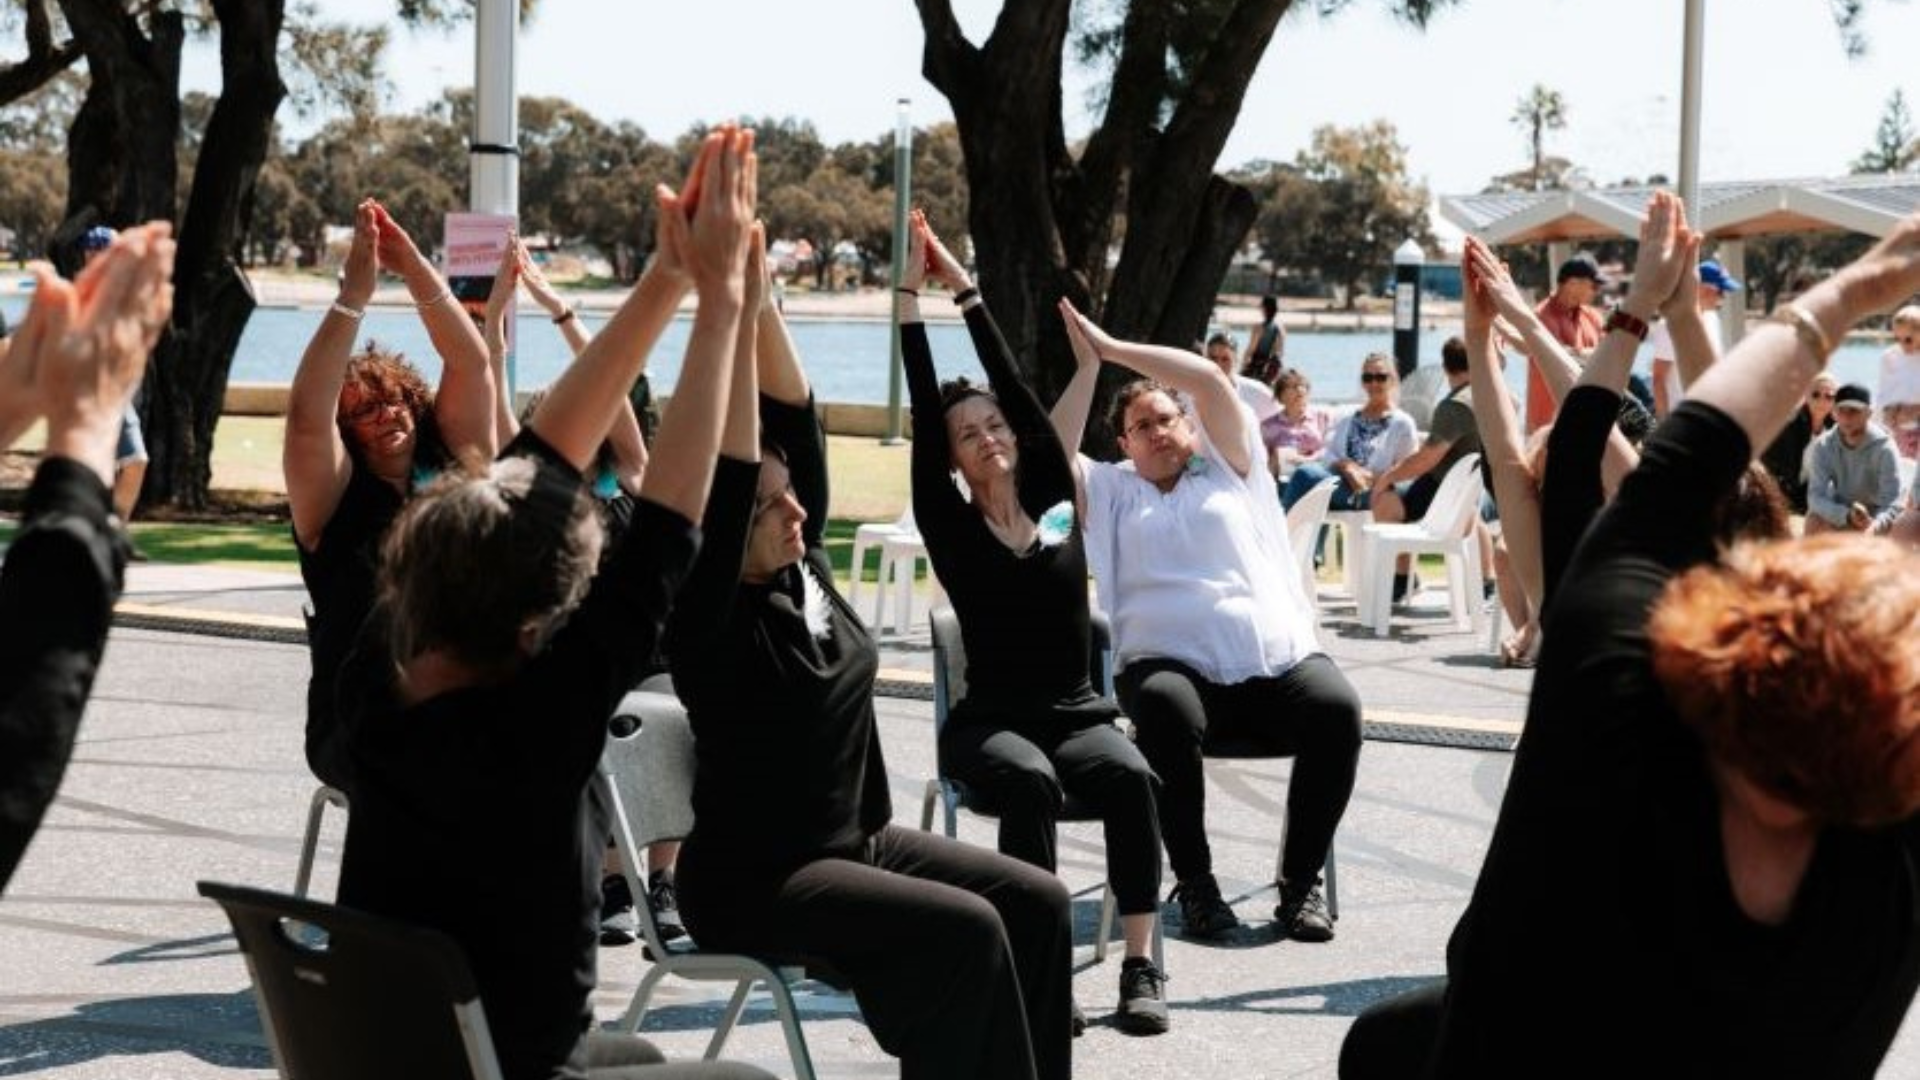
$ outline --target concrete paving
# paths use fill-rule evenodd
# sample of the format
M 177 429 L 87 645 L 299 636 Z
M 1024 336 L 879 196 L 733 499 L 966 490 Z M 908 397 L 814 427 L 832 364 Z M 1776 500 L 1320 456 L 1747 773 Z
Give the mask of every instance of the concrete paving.
M 164 1080 L 273 1075 L 241 961 L 220 912 L 193 891 L 201 878 L 290 888 L 311 782 L 300 753 L 307 656 L 297 637 L 302 590 L 287 576 L 141 565 L 136 568 L 63 792 L 0 906 L 0 1075 Z M 1384 640 L 1357 634 L 1348 607 L 1329 607 L 1325 642 L 1359 689 L 1371 724 L 1355 797 L 1338 839 L 1340 920 L 1336 942 L 1315 946 L 1275 940 L 1270 887 L 1288 764 L 1280 761 L 1211 764 L 1208 812 L 1221 879 L 1247 927 L 1224 943 L 1186 942 L 1171 907 L 1165 911 L 1173 1031 L 1155 1039 L 1128 1038 L 1109 1025 L 1119 964 L 1090 961 L 1104 865 L 1098 827 L 1068 826 L 1062 838 L 1063 877 L 1078 892 L 1077 996 L 1095 1023 L 1075 1047 L 1077 1078 L 1329 1078 L 1350 1019 L 1368 1004 L 1439 974 L 1445 938 L 1469 893 L 1499 804 L 1530 673 L 1497 669 L 1484 653 L 1484 639 L 1447 631 L 1437 609 L 1418 610 Z M 922 698 L 930 657 L 923 633 L 885 642 L 889 691 L 878 704 L 898 822 L 916 826 L 922 786 L 933 768 L 931 705 Z M 849 997 L 823 992 L 802 995 L 808 1041 L 823 1078 L 895 1077 L 899 1068 L 874 1043 Z M 698 1056 L 720 1005 L 706 989 L 669 980 L 646 1031 L 673 1056 Z M 596 1006 L 603 1020 L 616 1017 L 646 967 L 638 948 L 604 950 Z M 727 1053 L 784 1074 L 786 1058 L 768 1009 L 755 1007 Z M 1909 1024 L 1882 1075 L 1920 1077 L 1920 1034 Z M 328 828 L 315 893 L 330 896 L 338 869 L 339 822 Z M 961 837 L 991 845 L 992 823 L 962 815 Z M 1616 873 L 1596 867 L 1594 888 L 1622 888 Z M 1658 903 L 1657 882 L 1635 904 Z

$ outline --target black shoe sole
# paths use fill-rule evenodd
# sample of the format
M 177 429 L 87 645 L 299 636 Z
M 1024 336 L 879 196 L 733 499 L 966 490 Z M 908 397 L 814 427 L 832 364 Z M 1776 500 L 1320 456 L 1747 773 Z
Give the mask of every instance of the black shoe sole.
M 1083 1036 L 1088 1025 L 1087 1017 L 1075 1003 L 1072 1011 L 1070 1024 L 1072 1036 L 1076 1038 Z
M 612 930 L 602 929 L 599 936 L 599 941 L 602 946 L 617 947 L 632 945 L 639 939 L 637 934 L 622 930 Z
M 1166 1033 L 1170 1028 L 1169 1018 L 1163 1014 L 1159 1015 L 1137 1012 L 1129 1012 L 1124 1010 L 1116 1012 L 1114 1022 L 1116 1027 L 1125 1034 L 1140 1036 L 1152 1036 Z

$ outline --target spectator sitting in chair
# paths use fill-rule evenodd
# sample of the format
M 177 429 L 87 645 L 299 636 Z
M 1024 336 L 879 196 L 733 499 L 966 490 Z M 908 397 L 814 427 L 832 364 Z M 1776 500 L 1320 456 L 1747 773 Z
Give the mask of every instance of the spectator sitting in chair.
M 1806 533 L 1849 530 L 1884 534 L 1899 514 L 1901 494 L 1897 455 L 1889 434 L 1871 421 L 1871 394 L 1865 386 L 1849 383 L 1838 388 L 1833 408 L 1836 425 L 1816 440 L 1809 454 L 1808 512 L 1805 523 Z
M 1467 349 L 1461 337 L 1450 337 L 1442 347 L 1442 367 L 1451 390 L 1435 407 L 1430 431 L 1422 447 L 1373 479 L 1371 494 L 1372 513 L 1376 522 L 1397 523 L 1421 519 L 1427 512 L 1441 481 L 1459 460 L 1482 449 L 1472 403 Z M 1402 556 L 1396 566 L 1393 597 L 1397 603 L 1409 592 L 1409 556 Z M 1482 567 L 1492 569 L 1491 537 L 1484 529 L 1477 529 L 1482 549 Z
M 1664 419 L 1684 398 L 1686 389 L 1704 370 L 1684 370 L 1678 362 L 1668 320 L 1660 320 L 1651 327 L 1648 340 L 1652 356 L 1652 387 L 1656 418 Z M 1741 285 L 1715 260 L 1709 259 L 1698 263 L 1699 282 L 1696 288 L 1696 302 L 1708 331 L 1708 338 L 1714 353 L 1702 360 L 1718 359 L 1721 341 L 1721 329 L 1718 313 L 1726 295 L 1740 291 Z

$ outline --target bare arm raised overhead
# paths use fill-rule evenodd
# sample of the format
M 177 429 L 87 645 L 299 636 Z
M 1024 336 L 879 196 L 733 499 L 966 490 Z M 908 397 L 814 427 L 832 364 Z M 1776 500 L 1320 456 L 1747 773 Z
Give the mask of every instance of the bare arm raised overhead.
M 1218 453 L 1244 479 L 1254 466 L 1250 449 L 1247 418 L 1233 384 L 1219 367 L 1199 355 L 1184 350 L 1115 339 L 1063 300 L 1061 310 L 1101 360 L 1117 363 L 1187 394 L 1191 398 L 1204 431 Z
M 283 469 L 296 541 L 310 551 L 315 549 L 347 486 L 353 466 L 339 426 L 340 397 L 350 354 L 366 307 L 372 297 L 378 270 L 378 218 L 373 201 L 367 198 L 356 207 L 354 237 L 343 269 L 340 293 L 335 303 L 325 312 L 297 367 L 290 387 L 283 445 Z
M 444 369 L 434 399 L 434 415 L 447 446 L 458 453 L 470 447 L 489 460 L 500 449 L 495 437 L 496 390 L 484 340 L 462 306 L 452 300 L 450 288 L 437 269 L 421 253 L 410 236 L 376 199 L 373 204 L 377 222 L 380 266 L 402 277 Z

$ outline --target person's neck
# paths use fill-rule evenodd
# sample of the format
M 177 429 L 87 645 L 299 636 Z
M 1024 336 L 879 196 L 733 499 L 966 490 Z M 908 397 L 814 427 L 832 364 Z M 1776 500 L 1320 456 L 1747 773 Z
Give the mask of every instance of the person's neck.
M 445 649 L 429 649 L 399 666 L 397 683 L 400 699 L 404 705 L 412 706 L 449 692 L 485 684 L 490 681 L 479 668 L 459 659 Z
M 411 483 L 412 463 L 410 457 L 404 460 L 395 459 L 369 460 L 366 467 L 373 476 L 404 494 L 408 491 Z
M 1716 762 L 1710 764 L 1718 796 L 1721 839 L 1729 883 L 1735 901 L 1747 918 L 1766 926 L 1782 926 L 1791 914 L 1793 903 L 1813 856 L 1821 828 L 1811 816 L 1766 793 L 1729 766 Z
M 1283 405 L 1283 415 L 1291 422 L 1296 423 L 1305 419 L 1308 414 L 1308 408 L 1304 400 Z
M 1858 449 L 1864 444 L 1869 433 L 1864 429 L 1857 433 L 1851 433 L 1842 428 L 1839 433 L 1841 441 L 1847 449 Z
M 1391 401 L 1387 400 L 1375 401 L 1370 399 L 1362 405 L 1361 411 L 1364 416 L 1375 419 L 1389 414 L 1393 408 Z

